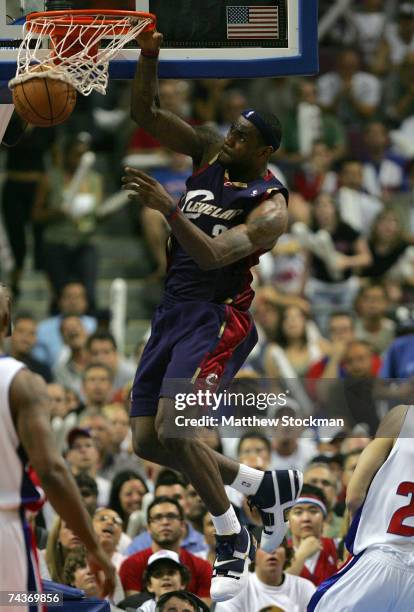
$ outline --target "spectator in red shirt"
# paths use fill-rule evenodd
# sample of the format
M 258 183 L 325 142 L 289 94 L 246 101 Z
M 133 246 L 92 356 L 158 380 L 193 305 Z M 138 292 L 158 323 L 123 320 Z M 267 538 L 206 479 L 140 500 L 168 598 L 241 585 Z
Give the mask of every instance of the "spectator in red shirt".
M 337 553 L 334 540 L 322 536 L 325 520 L 327 516 L 327 505 L 326 498 L 322 490 L 317 487 L 305 484 L 299 497 L 290 511 L 289 520 L 292 536 L 292 541 L 295 552 L 294 558 L 287 572 L 311 580 L 317 586 L 336 572 L 337 568 Z
M 212 569 L 210 563 L 192 554 L 180 547 L 185 527 L 184 513 L 178 502 L 172 498 L 163 496 L 155 498 L 149 506 L 147 512 L 148 529 L 152 539 L 152 546 L 132 555 L 125 560 L 120 569 L 120 576 L 122 584 L 127 596 L 143 591 L 143 576 L 149 557 L 154 553 L 160 550 L 171 550 L 179 554 L 180 561 L 189 571 L 191 575 L 191 580 L 188 586 L 188 590 L 209 603 Z

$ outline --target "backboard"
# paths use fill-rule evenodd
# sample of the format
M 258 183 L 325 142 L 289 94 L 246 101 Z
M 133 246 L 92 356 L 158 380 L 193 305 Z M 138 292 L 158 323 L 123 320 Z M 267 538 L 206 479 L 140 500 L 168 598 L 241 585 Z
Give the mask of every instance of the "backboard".
M 159 73 L 161 78 L 250 78 L 283 76 L 297 74 L 312 74 L 318 71 L 317 14 L 317 0 L 68 0 L 48 0 L 48 7 L 69 4 L 74 8 L 111 8 L 152 12 L 157 16 L 158 30 L 164 34 L 164 43 L 160 58 L 160 68 Z M 26 15 L 34 10 L 44 10 L 46 2 L 42 0 L 0 0 L 0 80 L 8 80 L 14 76 L 17 48 L 22 36 L 22 24 Z M 110 65 L 110 78 L 127 79 L 133 77 L 138 56 L 137 48 L 124 48 Z

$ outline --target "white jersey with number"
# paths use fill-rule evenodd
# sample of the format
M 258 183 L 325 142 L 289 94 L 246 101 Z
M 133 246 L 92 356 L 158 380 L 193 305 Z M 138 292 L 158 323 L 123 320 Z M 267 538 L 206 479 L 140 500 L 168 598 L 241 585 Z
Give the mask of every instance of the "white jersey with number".
M 0 510 L 11 510 L 20 508 L 22 500 L 22 492 L 24 472 L 24 466 L 22 458 L 19 454 L 19 449 L 20 445 L 11 414 L 9 401 L 10 387 L 15 376 L 25 365 L 11 357 L 0 355 L 0 438 L 1 458 L 0 481 Z
M 414 406 L 409 406 L 400 434 L 393 447 L 388 457 L 376 474 L 369 488 L 364 504 L 353 520 L 347 539 L 347 548 L 355 555 L 367 549 L 377 549 L 388 550 L 403 554 L 409 564 L 414 563 Z
M 3 612 L 12 612 L 16 610 L 15 604 L 7 605 L 4 593 L 40 591 L 40 577 L 37 565 L 35 548 L 32 540 L 30 531 L 24 517 L 24 505 L 31 502 L 37 502 L 42 496 L 32 483 L 27 472 L 27 457 L 20 443 L 12 418 L 9 401 L 11 384 L 16 375 L 26 365 L 8 356 L 0 355 L 0 447 L 1 451 L 0 480 L 0 590 L 3 594 L 3 599 L 0 607 Z M 44 609 L 37 605 L 19 607 L 22 612 L 37 612 Z

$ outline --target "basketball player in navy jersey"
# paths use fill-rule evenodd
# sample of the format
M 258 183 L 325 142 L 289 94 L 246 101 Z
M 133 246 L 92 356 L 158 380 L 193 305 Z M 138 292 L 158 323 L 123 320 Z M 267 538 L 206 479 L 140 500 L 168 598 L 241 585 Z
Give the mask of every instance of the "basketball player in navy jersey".
M 375 438 L 362 452 L 347 489 L 346 503 L 352 519 L 351 525 L 345 541 L 347 548 L 353 556 L 338 572 L 319 586 L 308 606 L 308 612 L 402 612 L 414 610 L 414 407 L 401 405 L 394 408 L 385 416 L 380 425 Z
M 255 547 L 247 529 L 241 527 L 224 489 L 224 484 L 230 485 L 249 497 L 250 504 L 260 510 L 265 527 L 261 543 L 264 549 L 272 551 L 279 545 L 287 529 L 284 513 L 301 491 L 302 474 L 295 470 L 264 472 L 236 463 L 215 452 L 198 439 L 171 434 L 171 422 L 174 418 L 174 395 L 167 381 L 189 379 L 196 389 L 204 381 L 212 391 L 229 383 L 256 344 L 257 334 L 248 309 L 253 297 L 250 268 L 257 263 L 260 254 L 271 249 L 286 228 L 288 191 L 267 169 L 268 159 L 280 146 L 281 128 L 276 116 L 250 110 L 243 112 L 223 141 L 222 137 L 204 128 L 195 129 L 180 118 L 159 108 L 157 104 L 157 61 L 162 35 L 158 32 L 141 34 L 138 38 L 142 50 L 133 86 L 132 115 L 138 124 L 167 147 L 192 157 L 195 173 L 187 180 L 187 190 L 177 205 L 157 181 L 141 171 L 127 168 L 123 178 L 124 188 L 131 191 L 130 197 L 164 214 L 171 228 L 172 235 L 169 246 L 169 263 L 164 295 L 152 321 L 152 334 L 145 348 L 134 382 L 131 395 L 131 419 L 135 452 L 142 458 L 180 470 L 193 485 L 211 513 L 217 534 L 217 555 L 213 574 L 211 597 L 222 602 L 234 596 L 246 585 L 248 566 L 255 553 Z
M 50 422 L 50 403 L 43 379 L 29 371 L 24 364 L 2 353 L 3 340 L 10 334 L 10 300 L 7 288 L 0 284 L 0 440 L 1 456 L 0 483 L 0 537 L 1 547 L 0 570 L 0 589 L 2 593 L 16 591 L 41 591 L 41 586 L 35 548 L 30 530 L 25 519 L 25 508 L 39 505 L 41 501 L 39 492 L 30 479 L 28 462 L 36 472 L 51 504 L 68 526 L 81 540 L 89 552 L 89 563 L 101 583 L 100 570 L 104 571 L 103 595 L 113 592 L 115 584 L 115 570 L 98 541 L 89 516 L 83 503 L 78 489 L 63 459 L 55 448 Z M 44 607 L 32 604 L 25 607 L 26 612 L 36 612 Z M 10 612 L 16 604 L 1 608 L 6 612 Z

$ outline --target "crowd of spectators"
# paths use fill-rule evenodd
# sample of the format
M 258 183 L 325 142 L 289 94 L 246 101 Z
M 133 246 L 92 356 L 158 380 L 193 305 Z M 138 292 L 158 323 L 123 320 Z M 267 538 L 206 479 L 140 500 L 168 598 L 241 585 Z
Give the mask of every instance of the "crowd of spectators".
M 275 427 L 261 431 L 207 431 L 205 441 L 229 456 L 258 469 L 295 467 L 305 471 L 304 498 L 291 511 L 289 537 L 271 555 L 259 550 L 246 590 L 230 602 L 215 605 L 216 612 L 304 611 L 315 588 L 347 558 L 343 542 L 349 522 L 343 499 L 359 454 L 374 434 L 380 418 L 395 404 L 410 402 L 414 388 L 414 153 L 412 142 L 414 119 L 414 5 L 413 1 L 357 0 L 321 44 L 321 73 L 315 77 L 206 81 L 161 81 L 160 104 L 194 125 L 206 124 L 224 134 L 243 109 L 252 106 L 278 114 L 284 129 L 282 146 L 272 159 L 271 170 L 290 188 L 289 227 L 272 251 L 265 254 L 254 271 L 255 296 L 252 309 L 260 339 L 234 384 L 238 391 L 284 391 L 290 396 L 285 406 L 267 406 L 261 415 L 293 417 L 312 415 L 343 418 L 341 427 Z M 118 583 L 111 608 L 148 612 L 166 609 L 169 599 L 184 602 L 193 610 L 210 609 L 209 589 L 215 537 L 212 522 L 197 492 L 177 473 L 137 458 L 133 453 L 128 418 L 128 397 L 138 358 L 121 354 L 106 321 L 100 320 L 96 295 L 99 261 L 94 239 L 103 201 L 118 194 L 123 163 L 135 164 L 152 174 L 177 199 L 191 170 L 190 159 L 167 150 L 129 119 L 129 82 L 113 82 L 106 98 L 90 97 L 81 101 L 71 119 L 60 129 L 23 131 L 15 117 L 5 137 L 17 145 L 6 152 L 2 196 L 3 222 L 14 264 L 8 276 L 3 268 L 0 274 L 10 283 L 16 300 L 14 330 L 5 350 L 47 381 L 56 441 L 74 476 L 103 546 L 118 570 Z M 92 598 L 99 590 L 79 542 L 47 503 L 32 521 L 35 527 L 43 577 L 83 589 Z M 40 321 L 18 309 L 29 225 L 33 231 L 33 263 L 49 280 L 50 317 Z M 165 272 L 164 246 L 169 228 L 161 214 L 143 207 L 133 212 L 153 266 L 151 281 L 162 282 Z M 241 520 L 260 537 L 260 530 L 243 496 L 229 489 L 228 494 Z

